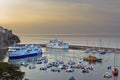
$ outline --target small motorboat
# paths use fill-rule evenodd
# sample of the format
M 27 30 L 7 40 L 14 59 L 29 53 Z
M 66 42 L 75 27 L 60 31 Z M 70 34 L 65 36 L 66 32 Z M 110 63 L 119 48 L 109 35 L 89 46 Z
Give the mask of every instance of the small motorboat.
M 87 68 L 83 68 L 85 69 L 82 69 L 82 73 L 89 73 L 89 70 Z
M 49 68 L 53 66 L 51 63 L 48 63 L 47 66 L 47 68 Z
M 115 50 L 115 53 L 118 54 L 120 53 L 120 50 Z
M 99 49 L 98 52 L 100 54 L 106 54 L 106 51 L 103 49 Z
M 47 70 L 47 68 L 48 67 L 44 66 L 39 69 L 41 70 Z
M 23 66 L 27 66 L 26 67 L 30 64 L 26 62 L 21 62 L 19 63 Z
M 32 64 L 32 65 L 29 66 L 29 69 L 35 69 L 36 67 L 36 66 Z
M 89 53 L 91 50 L 92 49 L 89 48 L 85 49 L 85 53 Z
M 79 64 L 73 65 L 71 65 L 71 69 L 72 68 L 80 69 L 82 67 L 81 64 L 77 63 Z
M 119 70 L 117 68 L 113 68 L 112 71 L 113 76 L 118 76 L 118 74 Z
M 104 77 L 105 78 L 112 78 L 112 74 L 108 73 L 110 72 L 105 72 Z
M 42 64 L 42 61 L 38 61 L 37 64 Z
M 97 50 L 93 50 L 92 53 L 95 54 L 99 52 Z
M 88 66 L 87 65 L 87 69 L 92 70 L 94 69 L 92 64 Z
M 56 72 L 60 72 L 61 70 L 61 69 L 57 67 L 53 67 L 52 66 L 51 71 Z
M 60 64 L 64 64 L 64 61 L 60 60 L 56 60 L 56 62 L 58 62 Z
M 47 57 L 44 61 L 44 63 L 48 63 L 48 60 Z
M 66 72 L 74 72 L 74 69 L 73 68 L 70 68 L 66 69 Z
M 68 66 L 70 65 L 66 64 L 61 65 L 64 67 L 60 68 L 64 70 L 68 69 Z
M 107 53 L 112 53 L 113 51 L 109 49 L 108 51 L 107 49 Z
M 70 65 L 74 65 L 76 63 L 74 61 L 70 60 L 69 60 L 68 64 Z
M 76 80 L 73 76 L 69 79 L 67 80 Z

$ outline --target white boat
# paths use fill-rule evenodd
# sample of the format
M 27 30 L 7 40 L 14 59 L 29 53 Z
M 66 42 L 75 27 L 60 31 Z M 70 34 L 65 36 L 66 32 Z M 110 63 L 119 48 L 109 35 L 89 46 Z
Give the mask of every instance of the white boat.
M 89 48 L 85 49 L 85 53 L 89 53 L 91 50 L 92 49 Z
M 67 70 L 66 68 L 66 72 L 74 72 L 74 68 L 68 68 Z
M 120 50 L 115 50 L 115 53 L 118 54 L 120 53 Z
M 26 58 L 25 57 L 35 56 L 39 54 L 42 55 L 42 50 L 40 46 L 36 45 L 28 44 L 29 45 L 20 46 L 16 45 L 12 46 L 9 47 L 8 52 L 8 57 L 11 59 Z
M 29 69 L 35 69 L 37 67 L 33 64 L 31 64 L 30 66 L 29 64 Z
M 49 48 L 62 49 L 68 49 L 69 47 L 68 43 L 64 43 L 64 42 L 60 40 L 54 39 L 55 40 L 50 40 L 47 44 L 46 42 L 46 47 Z
M 105 72 L 104 77 L 105 78 L 112 78 L 112 74 L 109 72 Z

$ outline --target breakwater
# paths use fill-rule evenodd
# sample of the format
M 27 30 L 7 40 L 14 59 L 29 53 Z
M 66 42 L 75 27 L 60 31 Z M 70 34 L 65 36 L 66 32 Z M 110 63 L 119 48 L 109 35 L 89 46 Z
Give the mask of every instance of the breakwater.
M 110 50 L 115 51 L 116 50 L 120 50 L 120 48 L 113 48 L 101 47 L 88 46 L 84 46 L 76 45 L 69 45 L 69 49 L 72 49 L 85 50 L 86 48 L 90 48 L 94 50 L 102 49 L 106 50 Z M 38 44 L 42 47 L 46 47 L 46 45 L 44 44 Z
M 69 49 L 75 49 L 80 50 L 84 50 L 88 48 L 92 48 L 90 49 L 95 50 L 101 49 L 108 50 L 116 51 L 114 50 L 120 50 L 120 48 L 113 48 L 101 47 L 88 46 L 84 46 L 76 45 L 69 45 Z M 34 45 L 38 45 L 42 47 L 46 47 L 46 45 L 44 44 L 36 44 Z M 26 44 L 19 44 L 21 46 Z

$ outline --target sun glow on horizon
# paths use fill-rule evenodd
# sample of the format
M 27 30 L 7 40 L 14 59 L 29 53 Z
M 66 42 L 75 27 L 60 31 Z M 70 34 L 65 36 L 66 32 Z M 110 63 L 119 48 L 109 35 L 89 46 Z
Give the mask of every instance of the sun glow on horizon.
M 57 5 L 53 3 L 43 2 L 35 3 L 34 1 L 33 5 L 30 1 L 29 3 L 31 4 L 25 4 L 26 1 L 21 0 L 23 1 L 20 2 L 19 0 L 19 3 L 14 0 L 12 0 L 13 2 L 13 3 L 10 1 L 6 2 L 7 0 L 4 1 L 2 0 L 3 2 L 0 3 L 1 7 L 1 11 L 2 13 L 0 15 L 1 19 L 0 17 L 0 22 L 4 24 L 19 24 L 40 23 L 40 24 L 45 23 L 49 23 L 53 22 L 51 23 L 60 22 L 66 23 L 77 22 L 82 23 L 90 21 L 90 17 L 88 17 L 89 14 L 87 13 L 90 7 L 90 5 L 86 4 L 80 4 L 76 3 L 71 5 L 72 4 L 59 4 Z
M 71 34 L 76 33 L 85 33 L 85 34 L 90 32 L 92 34 L 99 32 L 100 34 L 103 30 L 104 33 L 108 32 L 112 33 L 113 30 L 118 33 L 120 32 L 114 30 L 119 30 L 119 28 L 120 22 L 119 24 L 120 19 L 119 15 L 120 13 L 120 9 L 119 5 L 120 1 L 115 0 L 114 3 L 107 1 L 109 0 L 103 1 L 98 1 L 90 0 L 92 1 L 74 0 L 0 0 L 0 25 L 2 25 L 12 29 L 13 28 L 17 32 L 33 32 L 34 27 L 36 28 L 34 32 L 41 32 L 46 34 L 54 32 L 55 33 L 59 32 L 61 34 L 66 32 L 66 34 L 69 33 Z M 24 30 L 24 28 L 29 28 L 29 31 L 28 30 Z M 46 32 L 46 28 L 51 28 L 49 29 Z M 113 26 L 115 27 L 117 28 L 113 28 Z M 106 28 L 107 31 L 105 31 Z M 68 28 L 69 26 L 69 30 Z

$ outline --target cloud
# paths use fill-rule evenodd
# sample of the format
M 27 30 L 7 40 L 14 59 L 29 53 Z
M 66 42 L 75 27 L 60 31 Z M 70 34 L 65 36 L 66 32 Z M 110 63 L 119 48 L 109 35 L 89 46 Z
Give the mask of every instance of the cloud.
M 8 17 L 6 21 L 10 23 L 21 23 L 19 24 L 24 23 L 22 24 L 26 23 L 33 22 L 33 23 L 37 21 L 41 22 L 40 23 L 50 22 L 54 21 L 52 22 L 60 22 L 58 21 L 69 22 L 70 20 L 73 21 L 79 21 L 77 20 L 82 21 L 83 19 L 83 21 L 87 20 L 87 17 L 85 15 L 87 11 L 90 6 L 91 5 L 85 4 L 78 4 L 78 3 L 70 5 L 71 4 L 57 4 L 57 5 L 53 3 L 52 4 L 50 3 L 41 3 L 37 4 L 39 3 L 33 4 L 35 3 L 30 4 L 20 3 L 15 3 L 17 4 L 12 5 L 14 4 L 10 4 L 9 9 L 5 7 L 6 9 L 5 8 L 6 14 L 4 16 L 6 15 Z
M 14 0 L 0 0 L 0 23 L 7 26 L 16 26 L 13 28 L 20 32 L 22 31 L 25 32 L 32 33 L 30 32 L 37 33 L 78 33 L 82 34 L 81 33 L 87 34 L 92 33 L 90 34 L 96 33 L 100 34 L 109 33 L 113 34 L 114 33 L 119 33 L 118 31 L 119 29 L 120 23 L 120 1 L 118 0 L 86 0 L 88 1 L 84 0 L 18 0 L 20 1 Z M 29 31 L 27 30 L 25 30 L 29 27 Z M 33 31 L 33 30 L 35 26 L 35 31 Z M 49 28 L 47 31 L 46 28 Z M 24 28 L 27 28 L 25 29 L 24 31 Z

